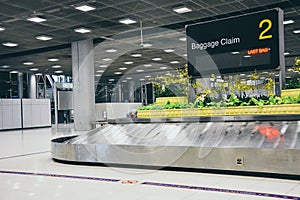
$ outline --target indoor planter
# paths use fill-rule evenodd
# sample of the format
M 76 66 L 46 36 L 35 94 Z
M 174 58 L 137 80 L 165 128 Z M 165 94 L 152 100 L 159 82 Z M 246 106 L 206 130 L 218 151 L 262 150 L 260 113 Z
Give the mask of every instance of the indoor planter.
M 300 104 L 282 104 L 280 105 L 265 105 L 261 107 L 257 106 L 249 106 L 227 107 L 201 108 L 176 109 L 151 110 L 138 110 L 137 115 L 138 118 L 165 118 L 180 117 L 203 116 L 224 116 L 247 115 L 275 115 L 296 114 L 300 114 Z

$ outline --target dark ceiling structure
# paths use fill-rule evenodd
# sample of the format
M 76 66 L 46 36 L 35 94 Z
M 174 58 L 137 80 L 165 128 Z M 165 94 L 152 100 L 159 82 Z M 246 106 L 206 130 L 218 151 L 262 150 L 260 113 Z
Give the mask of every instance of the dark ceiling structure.
M 295 57 L 300 55 L 300 34 L 295 34 L 294 30 L 300 30 L 300 0 L 294 0 L 166 0 L 74 0 L 0 0 L 0 29 L 5 28 L 0 33 L 0 70 L 17 70 L 21 72 L 32 72 L 30 68 L 37 68 L 34 73 L 54 74 L 59 69 L 51 67 L 58 64 L 64 75 L 72 75 L 71 42 L 93 38 L 95 46 L 95 74 L 99 76 L 103 73 L 109 78 L 120 75 L 134 67 L 146 65 L 151 61 L 160 64 L 159 68 L 152 69 L 153 73 L 162 69 L 162 65 L 171 65 L 184 66 L 186 50 L 184 38 L 186 25 L 259 11 L 278 7 L 284 10 L 284 19 L 295 22 L 284 26 L 285 42 L 285 51 L 289 53 L 286 57 L 286 67 L 293 66 Z M 184 5 L 192 11 L 182 14 L 176 13 L 173 9 Z M 96 9 L 86 12 L 74 8 L 83 4 L 91 6 Z M 119 20 L 127 18 L 133 19 L 137 23 L 129 24 L 122 24 Z M 27 20 L 32 17 L 39 17 L 47 21 L 37 23 Z M 90 31 L 86 33 L 74 32 L 79 28 L 84 28 Z M 14 47 L 4 46 L 3 43 L 14 43 L 18 45 Z M 38 40 L 37 36 L 47 36 L 49 40 Z M 57 58 L 60 60 L 50 62 L 48 58 Z M 151 44 L 151 47 L 141 46 L 141 44 Z M 33 62 L 33 65 L 27 65 L 23 62 Z M 141 26 L 144 33 L 141 39 Z M 119 53 L 114 55 L 111 49 Z M 161 60 L 153 61 L 158 56 Z M 142 54 L 142 56 L 132 56 L 136 54 Z M 113 60 L 104 60 L 109 57 Z M 135 69 L 134 74 L 140 69 Z M 132 48 L 128 48 L 129 43 Z M 122 52 L 122 48 L 127 50 Z M 132 59 L 135 63 L 130 63 Z

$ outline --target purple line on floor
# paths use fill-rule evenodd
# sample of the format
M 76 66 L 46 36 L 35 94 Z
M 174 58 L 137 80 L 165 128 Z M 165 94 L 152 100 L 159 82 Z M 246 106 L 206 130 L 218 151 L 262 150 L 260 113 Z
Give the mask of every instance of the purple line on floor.
M 214 192 L 218 192 L 236 194 L 255 196 L 272 198 L 287 199 L 296 200 L 300 200 L 300 197 L 287 195 L 275 194 L 259 192 L 246 191 L 240 190 L 224 189 L 220 188 L 216 188 L 199 186 L 183 185 L 166 183 L 152 182 L 143 182 L 140 184 L 145 185 L 172 188 L 196 190 Z M 121 182 L 121 179 L 115 179 L 96 177 L 77 176 L 60 174 L 40 173 L 28 172 L 10 171 L 6 171 L 0 170 L 0 174 L 12 174 L 17 175 L 38 176 L 48 177 L 61 178 L 78 179 L 83 180 L 90 180 L 108 182 Z

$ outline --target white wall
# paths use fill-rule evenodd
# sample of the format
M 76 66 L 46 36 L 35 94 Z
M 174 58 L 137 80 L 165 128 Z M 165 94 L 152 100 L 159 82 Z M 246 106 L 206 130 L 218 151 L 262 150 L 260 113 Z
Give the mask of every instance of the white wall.
M 41 127 L 50 126 L 51 126 L 51 114 L 50 99 L 22 99 L 23 105 L 23 128 Z

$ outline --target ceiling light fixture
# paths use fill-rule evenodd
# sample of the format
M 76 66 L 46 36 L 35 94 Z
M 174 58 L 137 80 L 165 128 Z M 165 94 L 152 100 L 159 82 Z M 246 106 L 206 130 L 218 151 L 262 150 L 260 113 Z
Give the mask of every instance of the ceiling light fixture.
M 246 55 L 242 57 L 246 58 L 250 58 L 252 56 L 250 55 Z
M 82 34 L 91 32 L 91 30 L 83 27 L 78 28 L 74 29 L 75 32 L 82 33 Z
M 166 49 L 164 50 L 166 53 L 170 53 L 176 51 L 173 49 Z
M 63 67 L 60 65 L 53 65 L 52 68 L 57 69 Z
M 130 77 L 125 78 L 128 80 L 129 80 L 133 79 Z
M 139 72 L 144 72 L 144 70 L 142 69 L 139 69 L 135 71 Z
M 128 18 L 123 18 L 125 19 L 120 19 L 119 22 L 125 24 L 132 24 L 136 23 L 136 21 L 132 19 Z
M 174 6 L 173 11 L 178 13 L 181 14 L 193 11 L 191 9 L 186 7 L 187 6 L 178 6 L 180 7 L 175 7 Z
M 6 43 L 2 43 L 4 47 L 5 46 L 10 47 L 15 47 L 19 45 L 16 43 L 8 42 L 4 42 Z
M 97 8 L 87 5 L 81 5 L 79 6 L 75 6 L 75 9 L 85 12 L 92 11 L 90 10 L 94 10 Z
M 10 73 L 20 73 L 17 71 L 10 71 Z
M 149 43 L 145 43 L 141 45 L 143 46 L 141 47 L 151 47 L 153 45 Z
M 59 70 L 57 71 L 54 72 L 56 73 L 63 73 L 63 71 Z
M 145 67 L 151 67 L 153 65 L 151 64 L 144 64 Z
M 102 60 L 107 62 L 113 60 L 110 58 L 103 58 Z
M 8 65 L 5 65 L 1 66 L 1 68 L 10 68 L 10 66 Z
M 114 81 L 116 79 L 109 79 L 109 81 Z
M 298 34 L 300 33 L 300 29 L 296 30 L 294 30 L 293 33 Z
M 138 80 L 142 81 L 146 81 L 145 80 L 144 78 L 142 78 Z
M 36 39 L 44 41 L 47 41 L 52 39 L 52 37 L 45 35 L 39 35 L 41 36 L 37 36 Z
M 37 73 L 34 75 L 39 76 L 44 75 L 41 73 Z
M 167 67 L 161 67 L 159 68 L 163 70 L 169 68 Z
M 187 57 L 187 54 L 183 54 L 184 57 Z
M 59 59 L 57 58 L 49 58 L 48 61 L 53 62 L 59 61 Z
M 121 72 L 117 72 L 119 71 L 113 73 L 117 75 L 119 75 L 123 73 Z
M 145 78 L 150 78 L 152 76 L 150 75 L 146 75 Z
M 135 57 L 141 57 L 142 55 L 143 54 L 135 53 L 137 54 L 133 54 L 130 56 Z
M 99 70 L 96 72 L 101 73 L 105 72 L 103 71 L 105 70 Z
M 6 28 L 1 26 L 0 29 L 0 31 L 4 31 Z
M 186 37 L 182 37 L 178 39 L 181 41 L 186 41 Z
M 38 71 L 40 69 L 36 68 L 32 68 L 28 70 L 32 71 Z
M 157 58 L 152 58 L 153 61 L 159 61 L 163 60 L 159 57 L 155 57 Z
M 284 55 L 289 55 L 291 53 L 289 52 L 285 52 Z
M 98 77 L 102 76 L 102 74 L 97 74 L 94 76 Z
M 237 51 L 236 51 L 235 52 L 231 52 L 231 54 L 236 55 L 241 53 Z
M 45 18 L 39 16 L 36 16 L 29 18 L 26 20 L 33 22 L 39 23 L 47 21 Z
M 287 20 L 283 22 L 284 25 L 293 24 L 294 22 L 294 20 Z
M 117 49 L 107 49 L 106 52 L 112 53 L 117 52 Z
M 33 65 L 35 63 L 28 61 L 22 63 L 25 65 Z
M 107 65 L 100 65 L 97 67 L 103 68 L 107 68 L 109 66 Z
M 180 62 L 178 61 L 172 61 L 169 63 L 174 64 L 178 64 Z
M 118 69 L 122 70 L 126 70 L 128 68 L 125 67 L 121 67 Z
M 133 62 L 131 61 L 128 61 L 124 62 L 124 64 L 129 65 L 129 64 L 133 64 Z

